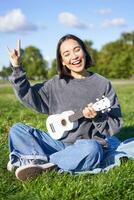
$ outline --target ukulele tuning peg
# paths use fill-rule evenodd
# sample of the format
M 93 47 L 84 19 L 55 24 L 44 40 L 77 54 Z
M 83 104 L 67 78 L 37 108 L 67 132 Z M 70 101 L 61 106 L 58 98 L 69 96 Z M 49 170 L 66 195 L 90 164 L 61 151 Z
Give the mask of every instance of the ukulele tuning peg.
M 96 98 L 96 101 L 99 101 L 99 98 Z
M 102 97 L 103 98 L 105 98 L 104 94 Z

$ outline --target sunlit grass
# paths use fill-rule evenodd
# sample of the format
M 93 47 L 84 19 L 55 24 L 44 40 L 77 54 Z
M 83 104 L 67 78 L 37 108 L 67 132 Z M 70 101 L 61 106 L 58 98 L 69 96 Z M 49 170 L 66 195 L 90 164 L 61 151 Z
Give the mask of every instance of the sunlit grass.
M 80 200 L 93 200 L 91 199 L 100 200 L 134 200 L 134 162 L 131 160 L 119 167 L 112 169 L 107 173 L 101 173 L 97 175 L 91 175 L 89 174 L 77 176 L 73 176 L 69 174 L 57 174 L 57 172 L 51 172 L 45 173 L 37 178 L 36 180 L 30 181 L 23 183 L 17 180 L 14 174 L 7 172 L 6 166 L 8 159 L 8 133 L 11 126 L 15 123 L 20 122 L 27 123 L 42 130 L 46 130 L 45 123 L 46 115 L 41 114 L 33 111 L 25 107 L 19 102 L 15 96 L 11 87 L 9 86 L 4 87 L 0 88 L 0 181 L 0 200 L 26 200 L 71 200 L 75 199 Z M 124 127 L 121 132 L 117 136 L 122 140 L 134 136 L 134 109 L 133 105 L 134 93 L 134 84 L 127 85 L 113 85 L 118 95 L 122 110 L 124 119 Z

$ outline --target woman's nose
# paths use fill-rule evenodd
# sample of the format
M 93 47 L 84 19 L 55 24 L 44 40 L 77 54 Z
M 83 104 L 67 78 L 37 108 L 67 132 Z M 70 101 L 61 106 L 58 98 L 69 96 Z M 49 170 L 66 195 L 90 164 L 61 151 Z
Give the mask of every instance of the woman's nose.
M 72 59 L 75 59 L 79 56 L 74 52 L 73 51 L 71 55 Z

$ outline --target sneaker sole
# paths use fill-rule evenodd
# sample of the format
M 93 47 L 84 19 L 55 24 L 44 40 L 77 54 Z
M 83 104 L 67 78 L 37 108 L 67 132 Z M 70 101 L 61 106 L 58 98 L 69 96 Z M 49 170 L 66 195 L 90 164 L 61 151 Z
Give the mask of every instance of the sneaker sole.
M 41 166 L 35 165 L 28 165 L 22 166 L 16 169 L 15 174 L 17 178 L 18 179 L 22 181 L 24 181 L 35 178 L 39 175 L 43 173 L 44 172 L 50 171 L 54 169 L 56 169 L 56 165 L 49 163 L 46 164 Z
M 17 171 L 16 169 L 15 174 L 17 178 L 18 179 L 22 181 L 26 181 L 26 180 L 35 178 L 44 171 L 43 170 L 41 167 L 33 166 L 25 166 L 25 169 L 24 166 L 21 167 L 17 168 Z

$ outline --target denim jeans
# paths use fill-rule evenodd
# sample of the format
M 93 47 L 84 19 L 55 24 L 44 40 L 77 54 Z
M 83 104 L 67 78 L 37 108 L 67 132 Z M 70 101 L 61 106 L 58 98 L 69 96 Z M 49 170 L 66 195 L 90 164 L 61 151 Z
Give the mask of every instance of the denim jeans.
M 11 164 L 18 167 L 22 165 L 25 165 L 31 162 L 38 164 L 42 164 L 48 162 L 54 163 L 62 170 L 75 172 L 80 171 L 85 171 L 94 169 L 99 166 L 99 165 L 105 156 L 105 151 L 102 147 L 96 140 L 90 139 L 84 139 L 78 140 L 73 144 L 68 146 L 59 140 L 55 140 L 49 136 L 49 134 L 39 130 L 27 125 L 21 123 L 17 123 L 11 127 L 9 134 L 9 147 L 10 153 L 9 157 Z M 111 139 L 111 144 L 114 144 L 109 147 L 109 151 L 110 151 L 118 146 L 118 140 L 114 139 Z

